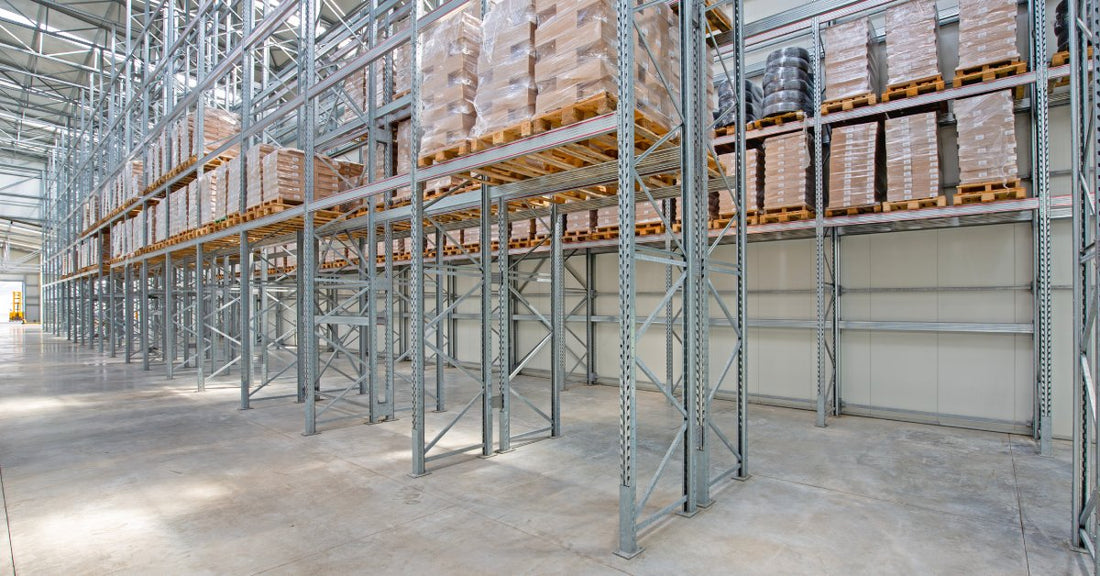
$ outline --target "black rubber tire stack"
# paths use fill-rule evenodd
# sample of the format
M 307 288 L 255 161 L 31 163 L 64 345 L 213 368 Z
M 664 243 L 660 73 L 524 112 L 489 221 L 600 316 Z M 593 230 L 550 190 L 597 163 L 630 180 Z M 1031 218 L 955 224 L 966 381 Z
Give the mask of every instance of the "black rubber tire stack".
M 1056 52 L 1069 51 L 1069 42 L 1071 29 L 1068 20 L 1068 5 L 1067 0 L 1061 0 L 1056 7 L 1054 23 L 1054 28 L 1057 44 Z
M 810 54 L 805 48 L 789 47 L 772 52 L 767 58 L 763 86 L 763 105 L 762 118 L 798 111 L 812 113 L 813 102 Z
M 723 127 L 733 125 L 736 114 L 734 107 L 736 103 L 736 95 L 732 88 L 732 84 L 729 79 L 723 76 L 715 78 L 715 87 L 718 94 L 718 110 L 714 111 L 714 118 L 716 122 L 716 127 Z M 745 79 L 746 115 L 745 122 L 747 123 L 760 118 L 763 96 L 761 88 L 750 81 Z

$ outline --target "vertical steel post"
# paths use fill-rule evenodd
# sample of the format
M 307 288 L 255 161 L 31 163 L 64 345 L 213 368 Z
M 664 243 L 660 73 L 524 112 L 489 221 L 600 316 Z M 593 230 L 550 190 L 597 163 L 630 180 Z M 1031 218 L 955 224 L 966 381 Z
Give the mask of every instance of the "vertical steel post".
M 499 384 L 497 406 L 499 410 L 499 452 L 507 452 L 511 450 L 510 416 L 511 394 L 511 384 L 512 324 L 511 289 L 509 256 L 507 247 L 509 238 L 506 202 L 500 200 L 497 205 L 497 228 L 499 285 L 498 292 L 498 318 L 499 340 L 498 344 Z M 481 243 L 491 245 L 493 238 L 491 236 L 482 238 Z
M 481 205 L 479 225 L 479 241 L 481 276 L 481 355 L 482 401 L 481 405 L 482 427 L 482 457 L 492 456 L 493 444 L 493 357 L 492 324 L 493 312 L 492 293 L 493 279 L 492 256 L 490 239 L 491 229 L 490 223 L 492 207 L 489 186 L 482 184 L 481 189 Z
M 316 434 L 316 407 L 317 395 L 320 384 L 318 369 L 318 326 L 315 316 L 317 305 L 317 240 L 315 234 L 315 213 L 313 207 L 315 188 L 315 142 L 317 103 L 314 97 L 307 97 L 299 110 L 298 137 L 304 153 L 304 211 L 302 239 L 306 245 L 299 247 L 298 270 L 300 281 L 301 323 L 298 328 L 302 374 L 305 388 L 305 435 Z M 299 56 L 299 90 L 304 91 L 311 89 L 317 83 L 317 60 L 315 56 L 318 0 L 300 0 L 301 46 Z
M 165 256 L 163 273 L 164 277 L 165 336 L 165 353 L 166 377 L 170 379 L 174 378 L 174 367 L 176 356 L 176 331 L 177 321 L 174 294 L 175 273 L 174 272 L 172 254 L 168 252 Z
M 820 427 L 826 426 L 826 408 L 828 392 L 828 366 L 829 361 L 825 333 L 827 321 L 827 303 L 825 293 L 825 280 L 826 267 L 824 247 L 825 238 L 824 217 L 825 200 L 822 158 L 823 150 L 823 128 L 820 112 L 821 104 L 821 92 L 819 88 L 822 78 L 822 65 L 821 22 L 817 16 L 812 20 L 812 34 L 814 74 L 812 80 L 813 86 L 813 142 L 812 159 L 814 170 L 815 248 L 816 333 L 817 401 L 816 425 Z
M 635 99 L 634 86 L 634 0 L 615 0 L 617 27 L 617 76 L 619 89 L 619 101 L 616 113 L 618 157 L 617 161 L 618 211 L 620 230 L 628 231 L 619 235 L 618 249 L 619 339 L 620 448 L 619 533 L 617 555 L 630 559 L 641 552 L 637 540 L 637 472 L 635 465 L 637 454 L 635 357 L 636 353 L 635 262 L 635 236 L 631 232 L 635 225 L 635 211 L 634 196 L 636 188 L 634 126 Z
M 149 351 L 150 347 L 149 334 L 150 330 L 149 303 L 149 295 L 148 290 L 149 278 L 148 261 L 143 259 L 141 262 L 140 279 L 139 307 L 140 311 L 140 340 L 142 363 L 143 370 L 148 371 L 150 367 Z
M 567 368 L 565 355 L 566 351 L 565 315 L 566 311 L 565 294 L 565 263 L 563 247 L 564 219 L 558 211 L 559 204 L 555 202 L 551 206 L 550 214 L 551 250 L 551 354 L 552 358 L 551 373 L 551 429 L 550 433 L 551 437 L 561 436 L 561 393 L 564 388 Z
M 205 391 L 205 379 L 204 362 L 206 351 L 205 299 L 207 290 L 205 284 L 206 267 L 203 246 L 200 242 L 195 247 L 194 296 L 193 302 L 195 350 L 193 358 L 196 369 L 197 391 Z
M 423 4 L 416 1 L 410 16 L 410 46 L 413 70 L 411 86 L 412 111 L 411 126 L 410 190 L 412 195 L 411 228 L 410 304 L 409 331 L 413 411 L 412 418 L 412 444 L 413 458 L 411 476 L 421 476 L 426 474 L 425 407 L 425 389 L 424 360 L 425 355 L 424 288 L 424 209 L 423 186 L 418 180 L 417 161 L 420 149 L 422 101 L 420 93 L 422 80 L 420 63 L 422 56 L 419 21 Z

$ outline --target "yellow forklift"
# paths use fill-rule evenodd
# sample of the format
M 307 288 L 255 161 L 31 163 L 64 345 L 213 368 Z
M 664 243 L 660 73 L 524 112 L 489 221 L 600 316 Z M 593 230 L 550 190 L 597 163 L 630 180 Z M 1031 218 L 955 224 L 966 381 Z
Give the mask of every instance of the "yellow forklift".
M 12 295 L 12 307 L 9 316 L 9 322 L 24 322 L 23 300 L 21 291 L 15 291 Z

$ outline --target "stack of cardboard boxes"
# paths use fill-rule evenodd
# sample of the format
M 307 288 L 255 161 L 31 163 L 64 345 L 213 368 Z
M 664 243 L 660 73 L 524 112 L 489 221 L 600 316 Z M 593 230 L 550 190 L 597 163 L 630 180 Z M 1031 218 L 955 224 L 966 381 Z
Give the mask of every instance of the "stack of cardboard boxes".
M 806 135 L 800 132 L 766 138 L 764 142 L 764 196 L 762 205 L 764 210 L 810 205 L 814 204 L 810 196 L 810 190 L 812 162 Z
M 423 131 L 420 142 L 420 157 L 427 156 L 467 140 L 476 120 L 474 101 L 477 89 L 477 66 L 481 43 L 481 22 L 468 8 L 454 13 L 435 23 L 423 36 L 421 101 L 422 105 L 421 124 Z
M 880 201 L 885 186 L 884 171 L 878 169 L 878 165 L 885 153 L 878 122 L 842 126 L 834 128 L 831 134 L 828 187 L 828 208 L 833 209 L 873 205 Z
M 877 90 L 876 67 L 870 50 L 872 31 L 869 19 L 863 18 L 854 21 L 826 28 L 824 34 L 825 56 L 824 60 L 825 82 L 825 99 L 830 101 L 873 93 Z
M 1018 6 L 1016 0 L 960 0 L 959 5 L 958 51 L 959 55 L 958 69 L 968 69 L 990 64 L 1019 60 L 1019 52 L 1017 48 L 1017 16 Z
M 764 184 L 761 157 L 763 152 L 759 149 L 751 148 L 745 151 L 745 201 L 747 210 L 758 210 L 762 206 Z M 734 203 L 731 191 L 724 190 L 709 193 L 709 213 L 712 218 L 724 218 L 731 217 L 734 212 Z M 737 172 L 736 157 L 734 153 L 721 154 L 718 159 L 724 173 L 729 177 L 732 184 Z
M 482 44 L 480 48 L 477 68 L 478 80 L 474 103 L 476 122 L 471 135 L 477 137 L 499 131 L 531 118 L 535 108 L 536 94 L 534 81 L 535 65 L 535 15 L 532 0 L 501 0 L 492 7 L 485 16 L 482 29 Z
M 898 202 L 939 196 L 940 190 L 939 167 L 937 136 L 937 121 L 935 111 L 888 119 L 885 123 L 887 189 L 886 202 Z
M 1009 185 L 1018 178 L 1015 130 L 1015 120 L 1011 90 L 996 92 L 954 101 L 954 111 L 957 122 L 959 159 L 960 184 L 969 184 L 993 182 Z
M 535 81 L 537 88 L 535 115 L 541 115 L 606 92 L 613 95 L 617 93 L 617 30 L 614 6 L 610 0 L 582 0 L 566 3 L 555 0 L 536 0 L 537 26 L 535 33 Z M 655 4 L 637 13 L 636 25 L 649 50 L 638 41 L 635 48 L 637 66 L 635 92 L 637 110 L 651 119 L 667 126 L 675 111 L 672 98 L 657 75 L 658 68 L 672 87 L 679 85 L 679 37 L 676 16 L 666 4 Z M 658 65 L 647 55 L 652 53 L 660 60 Z
M 887 75 L 889 85 L 903 84 L 939 75 L 936 37 L 937 17 L 935 0 L 910 0 L 910 1 L 888 9 L 885 15 Z

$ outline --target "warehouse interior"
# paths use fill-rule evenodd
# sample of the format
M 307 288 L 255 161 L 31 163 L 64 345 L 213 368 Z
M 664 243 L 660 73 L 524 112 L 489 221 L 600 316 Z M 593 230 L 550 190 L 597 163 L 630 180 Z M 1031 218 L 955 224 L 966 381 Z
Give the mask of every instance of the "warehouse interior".
M 0 499 L 0 573 L 472 573 L 783 574 L 1100 574 L 1097 464 L 1100 282 L 1100 80 L 1091 38 L 1100 32 L 1100 0 L 676 0 L 367 0 L 99 1 L 11 0 L 0 9 L 0 283 L 18 287 L 21 316 L 0 327 Z M 0 287 L 0 309 L 16 304 Z

